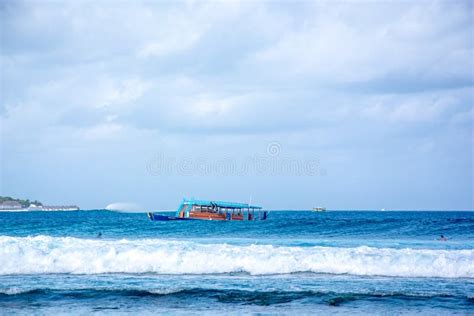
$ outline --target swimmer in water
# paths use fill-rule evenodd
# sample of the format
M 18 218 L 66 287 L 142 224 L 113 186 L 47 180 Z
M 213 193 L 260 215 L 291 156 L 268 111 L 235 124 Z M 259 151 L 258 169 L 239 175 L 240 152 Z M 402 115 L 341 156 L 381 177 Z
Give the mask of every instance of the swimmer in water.
M 97 238 L 101 238 L 102 237 L 102 233 L 100 231 L 97 236 Z
M 443 235 L 441 235 L 439 239 L 441 241 L 447 241 L 447 238 Z

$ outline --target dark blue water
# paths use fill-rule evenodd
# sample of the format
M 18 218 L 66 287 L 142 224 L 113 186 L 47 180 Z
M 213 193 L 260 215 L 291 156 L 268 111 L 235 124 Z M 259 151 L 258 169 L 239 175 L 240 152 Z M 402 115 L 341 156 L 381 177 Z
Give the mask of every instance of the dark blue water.
M 355 314 L 384 313 L 470 314 L 474 309 L 474 212 L 271 212 L 268 221 L 241 222 L 178 221 L 174 222 L 152 222 L 143 214 L 123 213 L 104 211 L 80 211 L 76 212 L 46 212 L 0 213 L 0 311 L 7 313 L 71 314 L 138 312 L 146 314 L 195 312 L 210 314 L 232 313 L 239 314 L 278 314 L 351 313 Z M 446 235 L 447 241 L 438 241 L 439 235 Z

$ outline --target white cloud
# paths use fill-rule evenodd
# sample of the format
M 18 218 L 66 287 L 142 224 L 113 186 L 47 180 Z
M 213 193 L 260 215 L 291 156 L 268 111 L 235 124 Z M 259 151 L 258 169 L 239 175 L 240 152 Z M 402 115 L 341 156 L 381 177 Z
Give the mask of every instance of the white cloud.
M 112 138 L 117 136 L 123 130 L 123 126 L 119 124 L 115 123 L 106 123 L 95 126 L 84 128 L 81 131 L 82 136 L 87 140 L 95 141 L 96 140 L 104 140 Z
M 409 122 L 433 122 L 450 116 L 452 112 L 455 112 L 462 103 L 462 99 L 466 96 L 466 91 L 461 90 L 453 94 L 449 92 L 421 93 L 410 95 L 382 95 L 371 97 L 366 100 L 366 105 L 362 108 L 361 113 L 362 117 L 365 117 L 378 120 L 404 123 Z
M 96 107 L 112 106 L 117 105 L 130 104 L 134 101 L 139 98 L 151 87 L 151 83 L 145 82 L 141 80 L 136 78 L 131 79 L 117 80 L 112 80 L 108 79 L 100 83 L 96 89 L 98 94 L 96 103 L 92 105 Z
M 376 79 L 382 80 L 386 77 L 416 77 L 426 79 L 435 76 L 439 79 L 465 77 L 472 77 L 472 70 L 474 66 L 473 55 L 472 30 L 461 26 L 472 21 L 472 12 L 460 5 L 451 5 L 440 2 L 406 5 L 396 5 L 384 2 L 368 4 L 361 7 L 350 6 L 344 3 L 327 6 L 316 4 L 313 8 L 313 14 L 299 23 L 301 27 L 288 29 L 274 43 L 252 55 L 248 61 L 250 65 L 280 78 L 292 77 L 306 75 L 327 83 L 364 82 Z
M 461 112 L 456 113 L 452 116 L 451 121 L 454 124 L 462 124 L 466 123 L 471 124 L 472 127 L 474 124 L 474 107 L 471 107 L 471 108 L 464 111 L 459 111 Z
M 147 43 L 140 49 L 138 55 L 145 58 L 150 57 L 158 57 L 182 51 L 189 49 L 198 42 L 201 35 L 192 30 L 187 31 L 187 32 L 168 38 Z

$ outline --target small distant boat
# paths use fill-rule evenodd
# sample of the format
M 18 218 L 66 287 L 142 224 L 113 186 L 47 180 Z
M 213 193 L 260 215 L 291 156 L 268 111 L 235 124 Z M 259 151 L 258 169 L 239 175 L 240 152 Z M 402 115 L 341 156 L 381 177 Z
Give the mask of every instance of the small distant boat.
M 189 220 L 200 220 L 241 221 L 266 220 L 268 216 L 268 211 L 261 211 L 263 207 L 240 203 L 219 201 L 199 200 L 190 199 L 192 200 L 183 199 L 183 200 L 176 211 L 175 216 L 169 216 L 150 212 L 147 214 L 150 220 L 155 221 Z
M 317 207 L 313 208 L 313 211 L 318 212 L 325 212 L 326 210 L 326 208 L 324 207 Z

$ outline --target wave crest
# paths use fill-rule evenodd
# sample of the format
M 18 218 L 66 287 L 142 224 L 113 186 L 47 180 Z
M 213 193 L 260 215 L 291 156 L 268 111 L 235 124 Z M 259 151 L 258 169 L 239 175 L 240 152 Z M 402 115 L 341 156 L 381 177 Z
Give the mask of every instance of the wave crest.
M 187 241 L 175 241 L 155 239 L 127 240 L 94 240 L 63 237 L 38 236 L 34 237 L 13 237 L 1 236 L 0 241 L 0 275 L 15 274 L 67 273 L 76 274 L 127 273 L 186 274 L 206 274 L 244 272 L 254 275 L 295 273 L 302 272 L 341 274 L 413 277 L 474 278 L 474 250 L 442 250 L 375 248 L 363 246 L 354 248 L 324 247 L 278 247 L 270 245 L 253 245 L 241 246 L 225 244 L 203 244 Z

